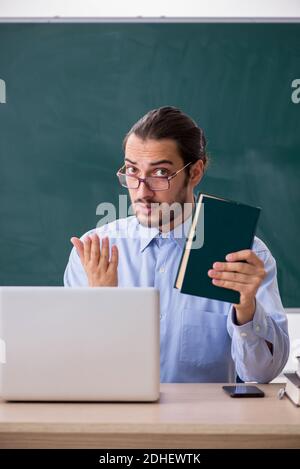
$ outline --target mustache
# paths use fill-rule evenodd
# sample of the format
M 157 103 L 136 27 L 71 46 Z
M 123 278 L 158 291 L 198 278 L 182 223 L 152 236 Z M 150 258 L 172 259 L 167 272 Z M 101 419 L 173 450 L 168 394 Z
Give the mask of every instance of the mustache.
M 135 204 L 140 203 L 146 205 L 150 205 L 155 203 L 156 204 L 160 204 L 160 202 L 152 200 L 144 200 L 138 199 L 134 202 Z

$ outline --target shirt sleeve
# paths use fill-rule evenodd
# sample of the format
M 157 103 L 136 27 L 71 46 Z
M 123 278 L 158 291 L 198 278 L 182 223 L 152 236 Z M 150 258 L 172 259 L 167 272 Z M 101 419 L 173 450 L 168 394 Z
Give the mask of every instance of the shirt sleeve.
M 227 328 L 232 340 L 232 345 L 231 349 L 232 357 L 235 363 L 237 373 L 244 382 L 255 381 L 261 383 L 267 383 L 276 377 L 283 369 L 288 359 L 289 353 L 289 341 L 287 321 L 287 317 L 282 304 L 278 287 L 276 262 L 269 250 L 264 250 L 256 253 L 264 263 L 264 267 L 267 274 L 256 294 L 256 310 L 252 321 L 240 326 L 236 324 L 235 315 L 235 310 L 232 304 L 229 311 L 227 324 Z M 272 353 L 266 342 L 267 341 L 272 344 Z

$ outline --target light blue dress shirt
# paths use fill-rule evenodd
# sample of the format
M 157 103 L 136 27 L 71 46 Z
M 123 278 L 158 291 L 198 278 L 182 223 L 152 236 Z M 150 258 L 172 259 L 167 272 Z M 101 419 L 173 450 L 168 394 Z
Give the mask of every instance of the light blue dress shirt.
M 185 242 L 185 234 L 192 218 L 180 226 L 182 235 L 177 228 L 163 236 L 156 228 L 148 228 L 141 225 L 134 215 L 113 222 L 90 231 L 81 237 L 96 232 L 100 238 L 108 236 L 110 240 L 110 250 L 112 244 L 116 244 L 119 250 L 118 283 L 119 287 L 156 287 L 160 293 L 160 361 L 160 382 L 232 382 L 236 380 L 236 373 L 244 381 L 269 382 L 281 372 L 288 358 L 289 352 L 289 341 L 286 315 L 281 302 L 277 281 L 276 262 L 266 245 L 256 236 L 252 249 L 264 263 L 267 274 L 256 295 L 256 310 L 253 320 L 241 326 L 235 325 L 235 315 L 233 306 L 228 303 L 180 293 L 174 286 L 175 279 Z M 87 277 L 75 248 L 73 248 L 64 275 L 64 284 L 67 287 L 88 286 Z M 269 350 L 266 340 L 273 344 L 273 352 Z

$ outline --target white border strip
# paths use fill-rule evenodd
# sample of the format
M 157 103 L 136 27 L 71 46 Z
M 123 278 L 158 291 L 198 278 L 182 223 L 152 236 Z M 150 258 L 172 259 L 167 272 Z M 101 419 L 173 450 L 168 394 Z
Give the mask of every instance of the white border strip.
M 140 16 L 136 17 L 65 17 L 56 16 L 52 17 L 4 17 L 0 18 L 0 23 L 70 23 L 300 23 L 300 17 L 286 17 L 281 18 L 275 17 L 256 17 L 258 18 L 250 17 L 167 17 L 163 16 L 159 17 L 144 17 Z

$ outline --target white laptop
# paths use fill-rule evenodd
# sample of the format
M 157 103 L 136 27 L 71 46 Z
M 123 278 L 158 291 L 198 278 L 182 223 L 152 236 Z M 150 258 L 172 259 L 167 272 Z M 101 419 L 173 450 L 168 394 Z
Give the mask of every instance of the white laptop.
M 0 327 L 1 351 L 0 398 L 5 400 L 70 401 L 156 401 L 159 397 L 160 360 L 159 355 L 160 340 L 159 329 L 159 291 L 153 288 L 129 288 L 107 287 L 103 288 L 25 287 L 0 287 Z

